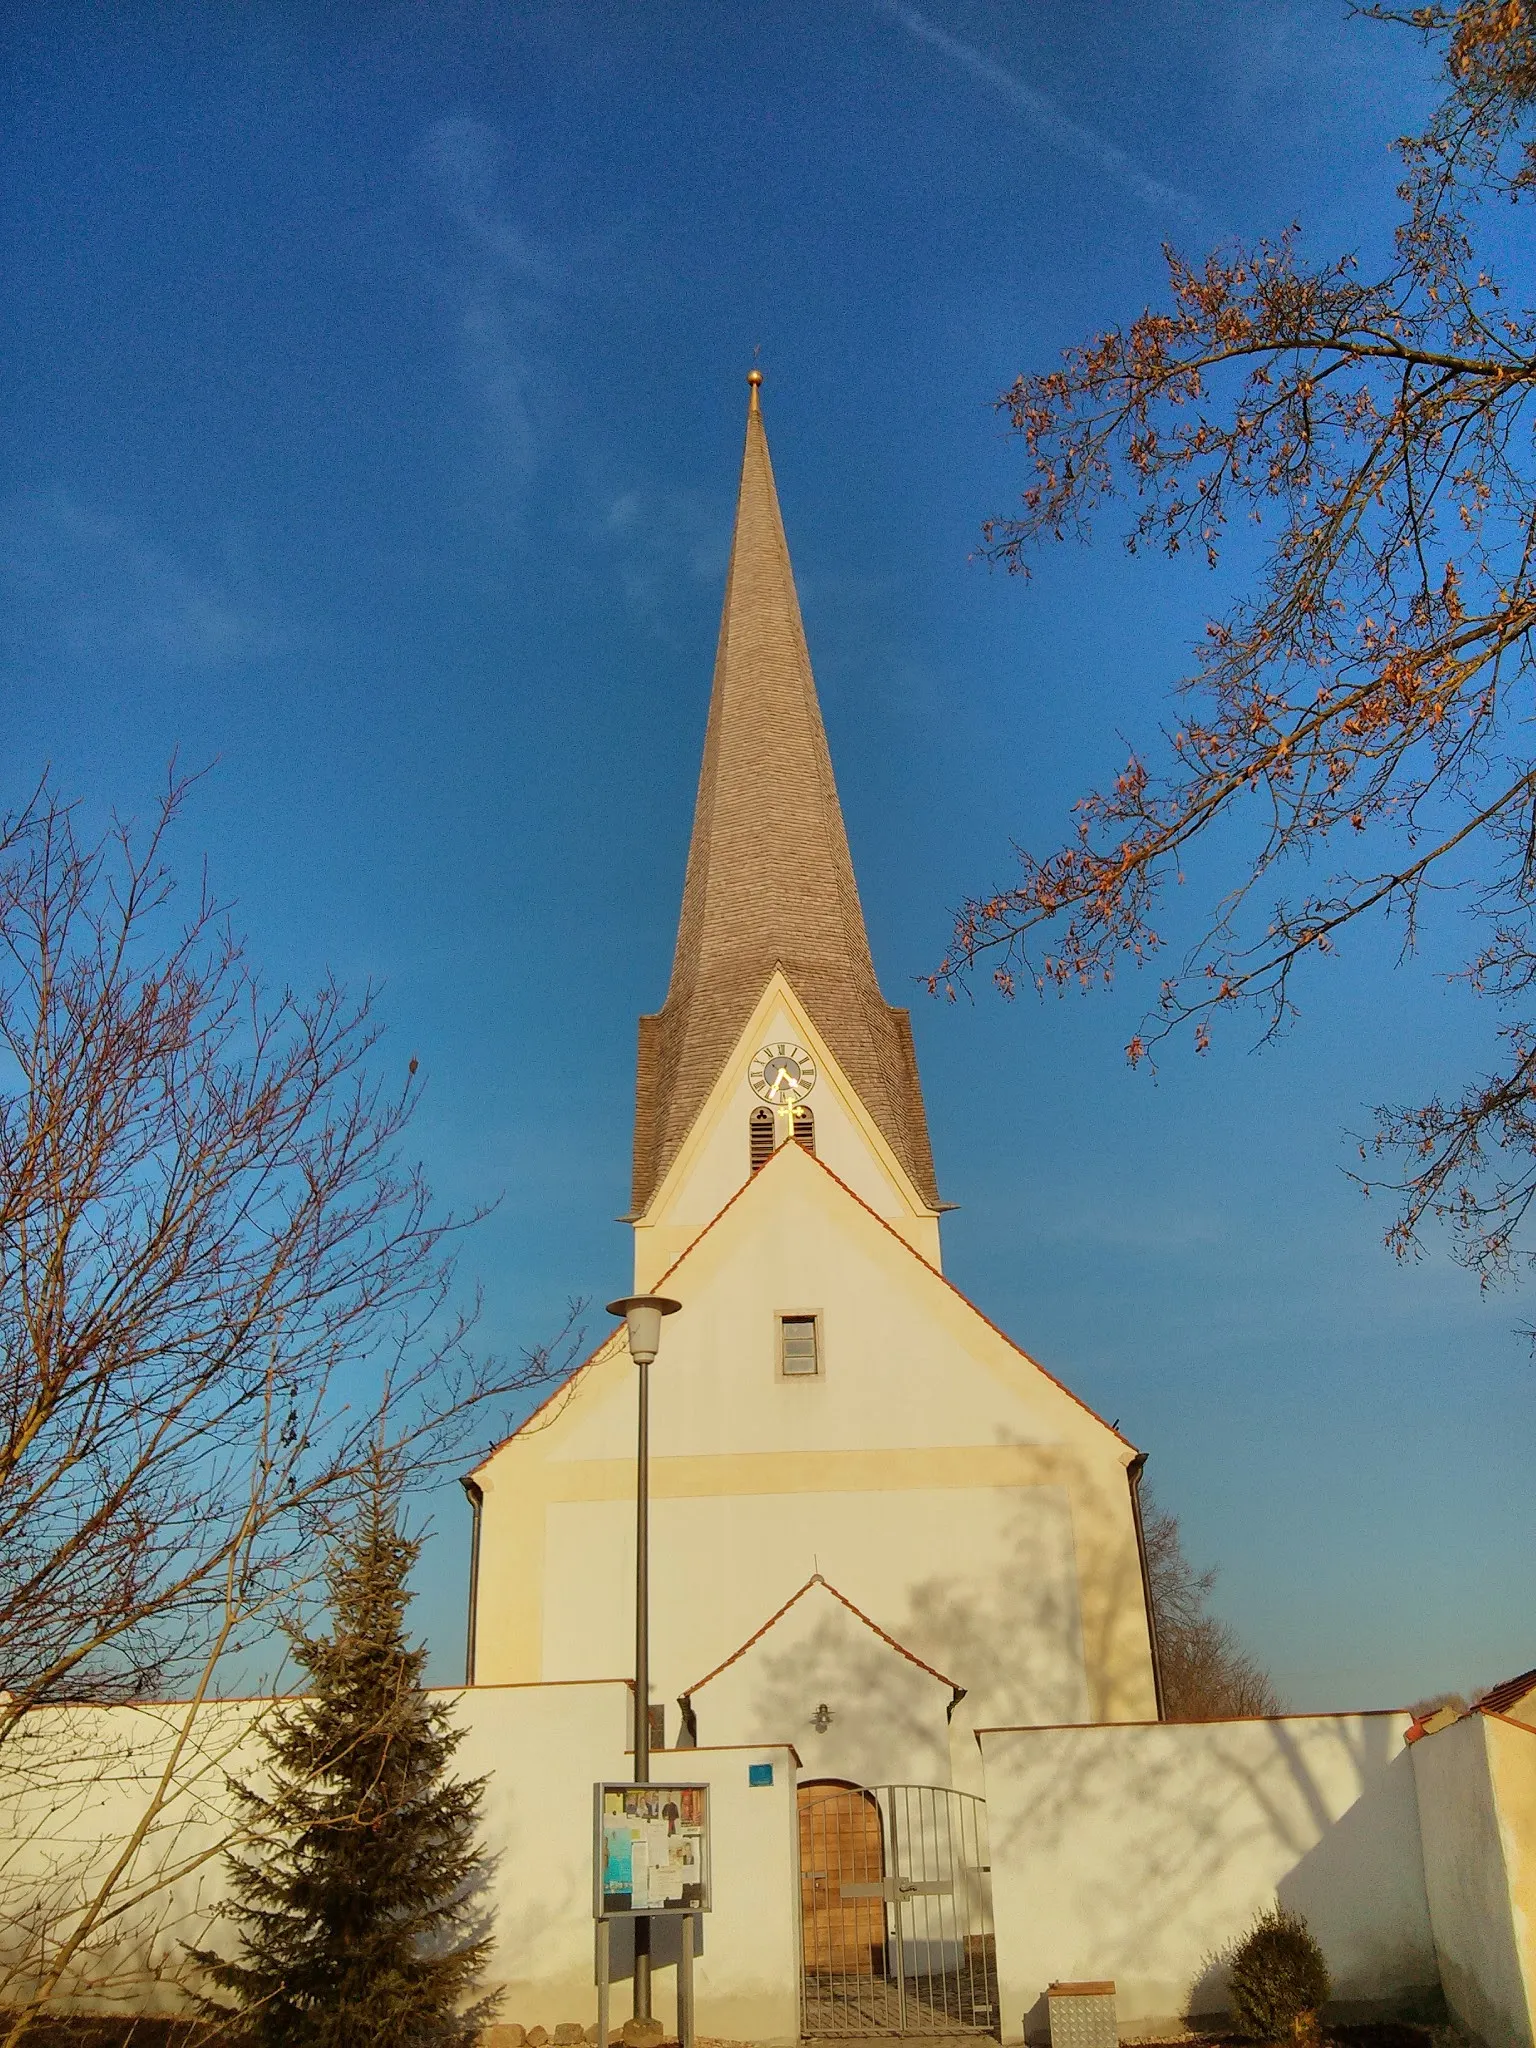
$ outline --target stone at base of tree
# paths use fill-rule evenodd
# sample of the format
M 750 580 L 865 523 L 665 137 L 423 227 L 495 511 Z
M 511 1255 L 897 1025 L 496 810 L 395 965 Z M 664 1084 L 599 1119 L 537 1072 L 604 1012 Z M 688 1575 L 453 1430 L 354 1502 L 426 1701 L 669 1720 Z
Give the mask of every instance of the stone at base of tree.
M 524 2036 L 525 2048 L 547 2048 L 550 2038 L 547 2031 L 541 2026 L 536 2026 L 526 2031 Z
M 644 2019 L 632 2017 L 624 2022 L 620 2037 L 624 2048 L 659 2048 L 664 2038 L 664 2029 L 660 2020 L 654 2018 Z
M 553 2036 L 554 2048 L 581 2048 L 585 2041 L 585 2030 L 580 2023 L 558 2023 Z
M 510 2023 L 494 2023 L 481 2030 L 478 2039 L 478 2048 L 525 2048 L 526 2031 L 522 2025 Z

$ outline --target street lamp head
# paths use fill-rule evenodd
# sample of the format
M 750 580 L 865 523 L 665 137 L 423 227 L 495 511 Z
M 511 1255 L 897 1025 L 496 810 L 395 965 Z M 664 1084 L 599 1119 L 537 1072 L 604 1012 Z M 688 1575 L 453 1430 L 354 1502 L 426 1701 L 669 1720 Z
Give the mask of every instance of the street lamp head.
M 659 1349 L 662 1318 L 677 1312 L 683 1304 L 668 1297 L 643 1295 L 619 1299 L 606 1305 L 608 1313 L 625 1318 L 631 1355 L 637 1364 L 648 1364 L 654 1360 Z

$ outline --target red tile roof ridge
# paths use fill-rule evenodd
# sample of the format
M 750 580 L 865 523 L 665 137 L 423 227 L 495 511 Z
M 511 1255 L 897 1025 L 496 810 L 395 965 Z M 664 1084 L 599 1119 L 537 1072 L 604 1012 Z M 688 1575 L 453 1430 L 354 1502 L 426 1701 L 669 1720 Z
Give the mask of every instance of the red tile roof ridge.
M 623 1326 L 619 1325 L 609 1332 L 595 1348 L 566 1374 L 542 1401 L 507 1434 L 490 1446 L 466 1476 L 470 1480 L 478 1473 L 511 1442 L 525 1431 L 558 1399 L 572 1390 L 578 1380 L 598 1359 L 607 1347 L 621 1331 Z
M 911 1256 L 962 1302 L 1006 1344 L 1102 1426 L 1134 1452 L 1138 1448 L 1059 1378 L 1027 1352 L 906 1239 L 887 1219 L 881 1216 L 829 1166 L 815 1154 L 807 1154 L 817 1166 L 909 1252 Z
M 1492 1714 L 1504 1719 L 1503 1710 L 1518 1703 L 1526 1694 L 1536 1690 L 1536 1667 L 1501 1682 L 1490 1688 L 1473 1702 L 1469 1711 Z
M 751 1649 L 813 1588 L 820 1586 L 868 1628 L 909 1662 L 958 1693 L 963 1691 L 954 1680 L 919 1657 L 883 1628 L 817 1571 L 741 1645 L 706 1675 L 685 1689 L 680 1698 L 687 1699 L 737 1662 Z
M 1489 1712 L 1485 1718 L 1498 1721 L 1502 1725 L 1530 1736 L 1536 1736 L 1536 1728 L 1531 1723 L 1519 1720 L 1506 1713 L 1498 1712 Z
M 912 1258 L 970 1309 L 994 1334 L 1130 1450 L 1138 1448 L 1052 1372 L 1031 1355 L 988 1316 L 817 1155 L 794 1146 L 796 1153 L 811 1160 L 828 1178 L 898 1242 Z M 787 1144 L 778 1146 L 768 1161 L 737 1188 L 720 1210 L 702 1227 L 653 1284 L 652 1291 L 658 1292 L 740 1199 L 791 1147 Z M 526 1430 L 553 1401 L 573 1388 L 577 1379 L 594 1363 L 619 1332 L 616 1328 L 520 1423 L 489 1450 L 471 1470 L 470 1477 L 482 1469 L 498 1452 Z
M 605 1348 L 623 1332 L 623 1324 L 618 1324 L 522 1421 L 489 1449 L 471 1470 L 469 1478 L 479 1471 L 508 1444 L 525 1431 L 557 1398 L 573 1389 L 578 1378 L 595 1364 Z M 773 1160 L 770 1161 L 736 1190 L 718 1212 L 706 1223 L 653 1284 L 651 1292 L 657 1292 L 699 1244 L 715 1227 Z M 773 1157 L 785 1149 L 780 1147 Z
M 1004 1724 L 981 1726 L 973 1731 L 978 1742 L 985 1735 L 1064 1733 L 1098 1733 L 1136 1729 L 1154 1729 L 1178 1732 L 1238 1725 L 1253 1725 L 1297 1721 L 1328 1721 L 1399 1717 L 1411 1720 L 1411 1709 L 1399 1708 L 1351 1708 L 1319 1711 L 1289 1710 L 1274 1714 L 1251 1714 L 1214 1717 L 1208 1720 L 1135 1719 L 1131 1720 Z

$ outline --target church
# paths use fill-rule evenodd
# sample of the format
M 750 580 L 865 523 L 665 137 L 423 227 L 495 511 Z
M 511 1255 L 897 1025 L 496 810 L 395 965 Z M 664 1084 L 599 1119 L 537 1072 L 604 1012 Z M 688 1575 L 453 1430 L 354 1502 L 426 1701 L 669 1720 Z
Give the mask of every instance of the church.
M 651 1378 L 651 1725 L 664 1748 L 754 1743 L 793 1745 L 804 1781 L 979 1787 L 976 1728 L 1156 1720 L 1159 1687 L 1136 1490 L 1144 1457 L 944 1279 L 940 1200 L 908 1012 L 884 1001 L 871 956 L 784 534 L 754 371 L 730 563 L 670 986 L 660 1011 L 640 1017 L 633 1156 L 634 1291 L 677 1298 Z M 635 1375 L 621 1326 L 465 1482 L 474 1511 L 469 1682 L 477 1686 L 612 1679 L 629 1669 L 634 1575 Z
M 682 1958 L 698 1955 L 690 2034 L 771 2048 L 833 2037 L 1168 2040 L 1193 2012 L 1225 2027 L 1225 1954 L 1277 1902 L 1308 1921 L 1350 2015 L 1452 2015 L 1490 2048 L 1536 2048 L 1536 1733 L 1510 1689 L 1442 1725 L 1395 1709 L 1186 1723 L 1164 1720 L 1137 1495 L 1143 1456 L 944 1278 L 941 1201 L 908 1016 L 885 1002 L 875 974 L 802 627 L 754 375 L 728 580 L 670 986 L 660 1011 L 640 1018 L 633 1161 L 634 1292 L 674 1298 L 650 1383 L 650 1783 L 701 1818 L 700 1909 L 655 1920 L 659 2000 L 645 2022 L 630 1922 L 605 1920 L 604 1797 L 633 1776 L 637 1373 L 622 1324 L 464 1481 L 474 1512 L 468 1683 L 439 1695 L 463 1740 L 454 1769 L 483 1787 L 485 1973 L 507 2023 L 481 2036 L 488 2048 L 597 2040 L 598 1981 L 631 1980 L 609 2021 L 640 2008 L 639 2040 L 677 2019 Z M 29 1764 L 0 1785 L 0 1839 L 10 1903 L 0 1930 L 0 1973 L 23 1985 L 78 1902 L 131 1867 L 131 1889 L 70 1963 L 54 2000 L 82 2011 L 187 2012 L 200 1987 L 189 1955 L 228 1939 L 226 1847 L 244 1838 L 229 1786 L 264 1768 L 270 1698 L 48 1706 L 28 1716 Z

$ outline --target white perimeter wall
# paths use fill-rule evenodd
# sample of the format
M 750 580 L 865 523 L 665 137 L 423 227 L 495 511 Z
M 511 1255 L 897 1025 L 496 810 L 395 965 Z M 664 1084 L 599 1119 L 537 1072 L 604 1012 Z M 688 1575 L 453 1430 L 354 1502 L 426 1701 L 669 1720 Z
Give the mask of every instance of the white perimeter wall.
M 1410 1717 L 1393 1713 L 1218 1722 L 982 1731 L 1004 2040 L 1046 2032 L 1043 1994 L 1052 1980 L 1115 1980 L 1122 2030 L 1147 2033 L 1187 2012 L 1214 2012 L 1226 2006 L 1225 1976 L 1216 1959 L 1275 1899 L 1305 1915 L 1325 1952 L 1339 2001 L 1375 2001 L 1435 1987 L 1437 1968 L 1423 1875 L 1412 1760 L 1402 1741 Z
M 449 1696 L 467 1731 L 453 1768 L 464 1777 L 488 1776 L 481 1838 L 492 1864 L 482 1905 L 496 1941 L 484 1982 L 505 1987 L 502 2018 L 531 2026 L 596 2020 L 592 1902 L 592 1784 L 628 1778 L 629 1691 L 621 1681 L 479 1688 Z M 0 2000 L 26 1988 L 40 1930 L 55 1941 L 146 1814 L 156 1781 L 185 1722 L 186 1709 L 44 1710 L 27 1718 L 24 1740 L 6 1746 L 0 1782 Z M 764 1746 L 657 1753 L 651 1777 L 711 1786 L 715 1895 L 696 1972 L 699 2032 L 715 2037 L 785 2045 L 798 2040 L 799 1939 L 794 1755 L 785 1747 Z M 131 2011 L 173 2011 L 184 2004 L 185 1944 L 227 1946 L 233 1931 L 216 1913 L 224 1890 L 222 1853 L 234 1819 L 225 1774 L 259 1785 L 263 1750 L 256 1728 L 269 1703 L 251 1700 L 208 1707 L 198 1715 L 168 1803 L 147 1834 L 120 1897 L 139 1897 L 83 1955 L 65 1988 L 69 2003 Z M 657 2013 L 673 2020 L 675 1972 L 657 1977 Z M 749 1765 L 772 1764 L 772 1786 L 749 1786 Z M 629 2015 L 628 1986 L 619 1986 L 612 2005 L 615 2023 Z
M 1454 2016 L 1489 2048 L 1531 2048 L 1536 1970 L 1536 1730 L 1473 1713 L 1413 1746 L 1430 1910 L 1444 1993 Z
M 505 1986 L 502 2019 L 552 2031 L 561 2021 L 596 2021 L 592 1908 L 593 1784 L 601 1778 L 628 1779 L 628 1687 L 602 1683 L 477 1688 L 458 1697 L 469 1730 L 454 1767 L 465 1776 L 488 1775 L 482 1837 L 499 1861 L 490 1885 L 496 1942 L 486 1981 Z M 718 2038 L 785 2044 L 799 2040 L 797 1829 L 793 1752 L 781 1745 L 653 1752 L 651 1779 L 710 1785 L 714 1906 L 704 1918 L 702 1953 L 694 1966 L 699 2033 Z M 668 1968 L 656 1977 L 656 2014 L 674 2028 L 676 1971 Z M 616 2025 L 631 2011 L 628 1984 L 615 1985 L 611 2017 Z M 751 1764 L 772 1765 L 772 1786 L 750 1786 Z M 615 1944 L 614 1965 L 627 1967 L 622 1936 Z

